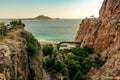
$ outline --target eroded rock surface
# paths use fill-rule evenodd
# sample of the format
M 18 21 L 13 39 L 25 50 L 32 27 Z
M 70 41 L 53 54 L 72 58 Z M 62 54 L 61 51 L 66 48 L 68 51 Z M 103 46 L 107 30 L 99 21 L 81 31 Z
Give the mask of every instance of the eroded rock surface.
M 120 16 L 120 0 L 104 0 L 104 1 L 99 13 L 100 13 L 100 17 L 114 17 L 119 18 Z
M 85 45 L 93 47 L 95 50 L 95 54 L 99 53 L 100 54 L 101 54 L 103 58 L 108 57 L 107 61 L 101 68 L 97 70 L 93 68 L 92 68 L 88 74 L 90 75 L 93 80 L 120 80 L 120 0 L 104 0 L 104 1 L 99 13 L 100 13 L 100 17 L 98 18 L 96 18 L 84 19 L 80 25 L 80 27 L 75 38 L 76 43 L 77 42 L 81 42 L 81 43 L 80 47 L 87 46 Z
M 26 50 L 27 46 L 27 42 L 25 37 L 29 38 L 33 36 L 28 32 L 22 29 L 15 31 L 9 33 L 8 35 L 5 39 L 1 40 L 0 41 L 0 80 L 43 80 L 42 64 L 42 60 L 41 49 L 38 42 L 34 44 L 38 45 L 39 54 L 35 57 L 29 57 L 29 56 Z

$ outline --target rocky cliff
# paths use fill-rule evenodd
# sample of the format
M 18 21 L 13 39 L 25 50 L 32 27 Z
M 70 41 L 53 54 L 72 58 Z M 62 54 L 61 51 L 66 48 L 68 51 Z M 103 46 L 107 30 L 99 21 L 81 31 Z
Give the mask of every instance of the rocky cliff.
M 99 13 L 100 13 L 100 17 L 98 18 L 96 18 L 84 19 L 80 25 L 80 27 L 75 38 L 75 41 L 80 42 L 82 42 L 81 43 L 80 47 L 87 46 L 85 45 L 93 47 L 95 49 L 95 53 L 100 53 L 104 59 L 105 55 L 106 56 L 108 57 L 107 61 L 104 66 L 99 69 L 100 70 L 91 69 L 91 70 L 88 74 L 90 75 L 93 80 L 114 80 L 112 79 L 119 80 L 120 78 L 120 0 L 104 0 L 104 1 Z
M 104 0 L 104 1 L 99 13 L 100 15 L 100 17 L 118 17 L 119 19 L 120 15 L 120 0 Z
M 0 40 L 0 80 L 43 80 L 42 65 L 42 59 L 41 48 L 37 40 L 36 39 L 34 44 L 35 44 L 38 51 L 36 55 L 34 56 L 30 56 L 30 54 L 27 49 L 28 47 L 28 41 L 32 39 L 33 38 L 32 34 L 22 29 L 20 29 L 15 31 L 10 32 L 7 36 Z M 32 52 L 31 53 L 32 55 Z

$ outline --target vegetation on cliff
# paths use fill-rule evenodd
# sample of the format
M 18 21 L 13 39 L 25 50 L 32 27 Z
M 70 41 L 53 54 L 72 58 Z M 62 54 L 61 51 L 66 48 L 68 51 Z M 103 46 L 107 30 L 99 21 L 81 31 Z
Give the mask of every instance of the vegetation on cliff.
M 3 23 L 0 26 L 0 37 L 5 37 L 0 40 L 0 79 L 7 80 L 43 80 L 42 65 L 42 60 L 41 49 L 40 45 L 37 40 L 36 40 L 32 34 L 24 30 L 25 25 L 23 24 L 21 20 L 14 20 L 7 24 Z
M 48 49 L 44 49 L 47 50 L 47 54 L 50 54 L 48 55 L 47 56 L 45 52 L 42 53 L 45 55 L 43 65 L 44 69 L 51 74 L 51 77 L 55 79 L 60 79 L 60 74 L 62 75 L 61 78 L 64 80 L 87 80 L 91 78 L 87 75 L 87 74 L 92 67 L 96 68 L 97 69 L 101 67 L 105 62 L 105 60 L 102 60 L 100 55 L 96 55 L 95 57 L 91 57 L 91 55 L 94 51 L 94 49 L 87 46 L 86 46 L 82 48 L 78 48 L 70 49 L 68 51 L 68 49 L 60 51 L 54 50 L 53 52 L 53 47 L 50 51 L 49 48 L 52 46 L 47 45 L 47 47 L 46 46 L 46 44 L 43 48 L 43 49 L 46 48 Z M 51 52 L 53 53 L 48 53 Z M 56 75 L 57 74 L 59 75 Z
M 26 38 L 27 42 L 27 51 L 30 57 L 35 57 L 39 52 L 38 53 L 37 43 L 36 45 L 37 41 L 34 37 L 30 37 L 32 38 Z
M 88 18 L 84 19 L 80 25 L 79 29 L 76 36 L 75 41 L 80 42 L 81 40 L 81 44 L 80 47 L 86 46 L 91 46 L 93 47 L 95 52 L 94 54 L 100 53 L 102 58 L 108 58 L 104 66 L 97 70 L 93 69 L 89 72 L 89 74 L 93 80 L 115 80 L 120 79 L 120 61 L 120 0 L 103 0 L 103 3 L 100 9 L 99 14 L 100 14 L 99 18 Z M 101 66 L 101 62 L 98 58 L 98 56 L 94 59 L 96 60 L 95 63 L 100 66 Z
M 6 24 L 3 22 L 4 23 L 0 23 L 0 36 L 6 36 L 8 33 L 9 32 L 13 30 L 16 30 L 21 28 L 24 29 L 25 25 L 26 24 L 22 23 L 23 22 L 19 19 L 20 20 L 14 20 L 9 23 L 10 24 Z

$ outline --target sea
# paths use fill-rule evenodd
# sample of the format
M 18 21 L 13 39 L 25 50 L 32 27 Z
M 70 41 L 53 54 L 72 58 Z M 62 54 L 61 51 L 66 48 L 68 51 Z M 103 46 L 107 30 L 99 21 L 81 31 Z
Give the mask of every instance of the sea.
M 25 25 L 25 30 L 29 31 L 30 32 L 34 35 L 36 39 L 43 41 L 53 41 L 57 42 L 68 41 L 74 41 L 74 39 L 76 35 L 79 28 L 79 24 L 81 23 L 82 19 L 56 19 L 52 20 L 38 21 L 24 21 L 24 22 L 26 26 Z M 2 20 L 1 18 L 0 22 Z
M 74 39 L 76 35 L 79 28 L 79 24 L 81 23 L 81 19 L 56 19 L 56 20 L 40 21 L 34 21 L 24 22 L 26 26 L 25 29 L 33 34 L 35 37 L 36 38 L 39 40 L 48 41 L 54 41 L 58 42 L 67 41 L 74 41 Z

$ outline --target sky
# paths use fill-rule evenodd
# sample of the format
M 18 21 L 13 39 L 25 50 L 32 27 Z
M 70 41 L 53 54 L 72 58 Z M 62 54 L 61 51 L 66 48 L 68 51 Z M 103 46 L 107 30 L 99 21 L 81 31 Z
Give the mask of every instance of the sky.
M 81 18 L 90 17 L 91 15 L 95 15 L 93 16 L 98 17 L 99 15 L 99 10 L 102 4 L 103 0 L 0 0 L 0 18 L 33 18 L 39 15 L 43 15 L 48 16 L 54 18 L 58 18 L 56 17 L 63 18 Z

